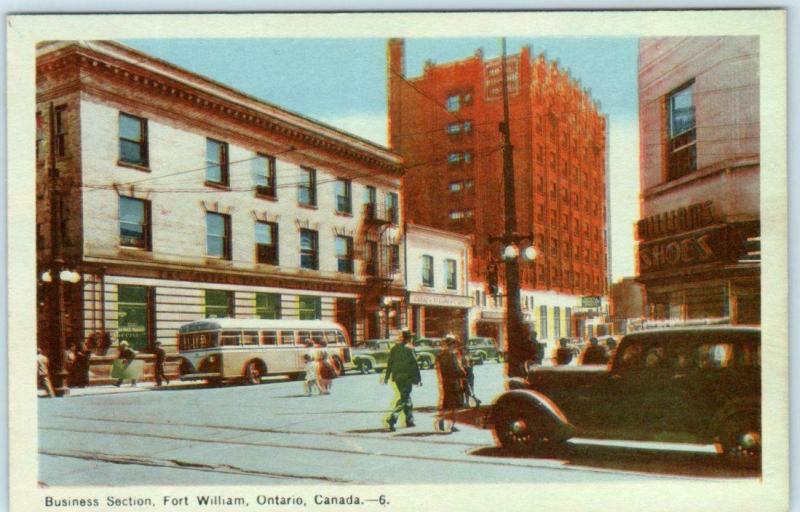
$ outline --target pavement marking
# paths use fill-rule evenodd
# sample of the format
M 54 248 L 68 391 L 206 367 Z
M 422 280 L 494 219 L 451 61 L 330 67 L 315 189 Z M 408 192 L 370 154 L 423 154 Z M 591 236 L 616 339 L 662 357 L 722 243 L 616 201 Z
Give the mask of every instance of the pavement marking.
M 581 472 L 637 476 L 645 476 L 649 478 L 672 479 L 687 479 L 696 480 L 704 477 L 667 474 L 655 474 L 641 471 L 598 468 L 579 466 L 567 466 L 565 462 L 560 460 L 524 459 L 508 459 L 502 462 L 497 462 L 483 458 L 479 459 L 459 459 L 429 456 L 395 454 L 377 451 L 356 451 L 341 449 L 299 445 L 246 441 L 224 440 L 213 440 L 205 438 L 196 438 L 171 436 L 159 434 L 150 434 L 135 432 L 112 432 L 96 430 L 47 427 L 40 427 L 40 430 L 50 430 L 60 432 L 69 432 L 105 435 L 115 435 L 184 441 L 211 444 L 234 445 L 267 448 L 276 448 L 293 449 L 318 452 L 328 452 L 371 457 L 377 456 L 405 460 L 415 460 L 486 466 L 493 466 L 526 470 L 535 469 L 547 469 L 565 471 L 583 471 Z M 181 427 L 177 423 L 169 426 Z
M 137 457 L 113 455 L 95 452 L 83 452 L 79 451 L 69 452 L 58 452 L 46 450 L 39 450 L 39 454 L 55 457 L 74 458 L 83 460 L 116 464 L 145 466 L 207 472 L 232 474 L 264 478 L 308 480 L 337 483 L 349 484 L 356 483 L 355 481 L 325 476 L 299 475 L 288 473 L 271 472 L 246 469 L 227 464 L 216 465 L 183 461 L 176 459 L 159 459 L 147 457 Z

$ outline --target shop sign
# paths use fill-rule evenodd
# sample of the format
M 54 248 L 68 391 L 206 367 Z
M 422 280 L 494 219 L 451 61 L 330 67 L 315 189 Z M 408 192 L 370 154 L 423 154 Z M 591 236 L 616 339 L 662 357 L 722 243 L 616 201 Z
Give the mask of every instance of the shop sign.
M 597 308 L 601 307 L 601 296 L 584 296 L 581 300 L 581 307 L 586 308 Z
M 658 214 L 639 220 L 637 224 L 638 240 L 649 240 L 700 229 L 712 225 L 715 221 L 712 209 L 713 201 L 705 201 Z
M 640 274 L 674 268 L 713 262 L 727 259 L 732 250 L 728 245 L 728 231 L 727 226 L 716 226 L 675 237 L 649 242 L 639 243 L 638 256 Z
M 499 311 L 483 310 L 481 313 L 481 319 L 486 320 L 502 320 L 505 318 L 505 314 L 503 311 Z
M 469 308 L 473 305 L 471 296 L 449 295 L 426 293 L 410 292 L 408 303 L 416 305 L 448 307 L 465 308 Z

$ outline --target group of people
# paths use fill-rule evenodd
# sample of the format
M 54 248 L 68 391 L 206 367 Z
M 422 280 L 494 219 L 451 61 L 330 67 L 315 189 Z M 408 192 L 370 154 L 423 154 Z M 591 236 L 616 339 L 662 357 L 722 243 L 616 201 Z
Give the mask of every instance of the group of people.
M 481 403 L 474 394 L 474 375 L 472 369 L 472 363 L 455 336 L 450 334 L 445 337 L 445 345 L 437 357 L 436 364 L 439 380 L 440 396 L 439 411 L 435 425 L 438 431 L 456 432 L 456 410 L 468 405 L 470 398 L 477 407 Z M 415 427 L 411 394 L 414 385 L 422 385 L 421 375 L 412 344 L 414 334 L 405 329 L 390 351 L 382 382 L 387 385 L 390 379 L 394 382 L 397 392 L 397 398 L 386 420 L 386 425 L 390 431 L 395 431 L 400 415 L 404 414 L 406 427 Z
M 67 382 L 63 383 L 72 388 L 84 388 L 89 384 L 90 366 L 92 352 L 82 340 L 74 345 L 72 349 L 65 352 L 63 361 L 67 374 Z M 37 388 L 45 391 L 46 396 L 51 397 L 56 395 L 50 374 L 50 361 L 40 348 L 37 348 Z M 157 386 L 161 386 L 165 382 L 168 386 L 169 382 L 165 371 L 166 353 L 160 342 L 156 342 L 153 349 L 154 361 L 154 375 Z M 118 346 L 118 361 L 117 366 L 123 373 L 137 357 L 137 352 L 131 348 L 127 341 L 122 340 Z M 132 386 L 136 386 L 138 377 L 128 375 L 128 378 L 117 378 L 115 386 L 119 387 L 126 380 L 130 380 Z
M 598 338 L 592 337 L 589 344 L 579 356 L 579 364 L 584 365 L 593 365 L 606 364 L 612 357 L 616 348 L 616 340 L 613 338 L 608 338 L 605 346 L 600 345 Z M 566 365 L 570 363 L 575 355 L 575 351 L 570 345 L 569 339 L 564 338 L 559 339 L 559 346 L 556 351 L 554 361 L 556 365 Z
M 305 396 L 311 396 L 314 389 L 321 395 L 326 395 L 330 394 L 333 379 L 336 378 L 337 374 L 333 359 L 329 356 L 325 350 L 321 350 L 316 352 L 313 356 L 309 354 L 304 354 L 305 367 L 305 375 L 304 388 Z

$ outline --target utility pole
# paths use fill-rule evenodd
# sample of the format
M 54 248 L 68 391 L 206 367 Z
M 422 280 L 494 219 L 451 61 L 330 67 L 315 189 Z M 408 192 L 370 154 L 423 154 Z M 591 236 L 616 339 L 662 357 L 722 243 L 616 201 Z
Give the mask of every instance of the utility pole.
M 499 127 L 503 140 L 504 217 L 504 234 L 499 237 L 489 237 L 490 242 L 502 242 L 504 246 L 506 307 L 507 373 L 509 377 L 523 376 L 522 366 L 530 350 L 524 345 L 529 341 L 524 334 L 520 301 L 519 260 L 519 244 L 526 239 L 532 243 L 532 235 L 523 236 L 517 233 L 515 194 L 515 177 L 513 157 L 513 148 L 510 135 L 509 110 L 506 58 L 506 39 L 501 37 L 502 55 L 501 63 L 502 69 L 503 121 Z M 527 253 L 529 258 L 535 257 L 535 250 Z

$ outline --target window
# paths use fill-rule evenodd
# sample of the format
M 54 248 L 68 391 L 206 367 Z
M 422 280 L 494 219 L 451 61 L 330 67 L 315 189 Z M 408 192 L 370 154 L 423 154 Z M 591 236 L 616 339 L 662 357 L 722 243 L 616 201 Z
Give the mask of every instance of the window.
M 572 337 L 572 327 L 571 323 L 572 319 L 572 309 L 568 306 L 565 310 L 565 318 L 566 332 L 565 334 L 567 338 Z M 571 279 L 571 271 L 569 274 Z
M 55 134 L 54 147 L 56 156 L 62 157 L 66 155 L 66 124 L 65 119 L 66 105 L 56 106 L 54 110 L 55 120 Z
M 695 109 L 693 99 L 693 82 L 668 95 L 667 101 L 668 119 L 668 145 L 667 180 L 674 180 L 692 172 L 696 169 L 696 150 Z
M 229 184 L 228 167 L 228 143 L 218 141 L 211 139 L 207 139 L 206 148 L 206 182 L 226 186 Z
M 463 132 L 467 134 L 472 132 L 472 122 L 470 121 L 464 121 L 463 124 Z
M 465 190 L 470 189 L 474 187 L 474 180 L 470 179 L 465 181 L 463 186 Z
M 119 161 L 142 166 L 148 166 L 147 125 L 147 120 L 120 112 L 119 119 Z
M 365 244 L 365 251 L 366 273 L 368 275 L 373 276 L 377 275 L 377 242 L 368 240 Z
M 152 288 L 143 286 L 118 285 L 118 331 L 117 336 L 119 340 L 127 341 L 133 350 L 143 350 L 148 348 L 150 335 L 153 323 Z
M 450 290 L 457 290 L 457 278 L 456 261 L 452 259 L 445 259 L 444 264 L 445 262 L 446 287 Z
M 450 219 L 453 220 L 458 220 L 462 219 L 464 215 L 462 211 L 451 211 L 449 214 Z
M 463 183 L 461 182 L 451 182 L 449 185 L 449 190 L 452 192 L 457 192 L 463 189 Z
M 45 122 L 42 114 L 39 110 L 36 113 L 36 155 L 37 161 L 42 155 L 42 148 L 45 137 Z
M 542 305 L 540 308 L 539 337 L 544 338 L 548 338 L 548 324 L 547 326 L 548 321 L 547 314 L 548 314 L 546 305 Z
M 461 106 L 461 98 L 459 94 L 455 94 L 448 97 L 446 101 L 446 109 L 450 112 L 456 112 L 460 110 Z
M 298 203 L 305 206 L 316 206 L 317 202 L 316 195 L 316 170 L 311 168 L 301 168 L 302 175 L 298 184 Z
M 207 212 L 206 217 L 207 241 L 207 255 L 211 257 L 216 257 L 226 259 L 231 259 L 230 215 Z
M 353 241 L 352 237 L 346 236 L 337 236 L 335 242 L 335 246 L 337 261 L 337 271 L 343 273 L 353 273 Z
M 222 290 L 205 290 L 205 309 L 204 313 L 206 318 L 234 318 L 234 303 L 233 292 Z
M 462 153 L 460 152 L 450 152 L 448 155 L 448 163 L 454 165 L 460 163 L 462 159 Z
M 461 133 L 462 126 L 461 123 L 455 122 L 457 123 L 449 123 L 447 127 L 447 133 L 450 135 L 456 135 L 460 133 Z
M 266 155 L 258 154 L 252 162 L 252 167 L 255 185 L 256 185 L 256 194 L 263 197 L 272 198 L 276 198 L 276 161 L 275 157 Z
M 256 293 L 255 300 L 255 310 L 257 318 L 266 319 L 281 319 L 281 294 L 265 293 Z
M 560 307 L 556 306 L 553 308 L 554 322 L 554 338 L 560 338 L 561 336 L 560 312 Z
M 400 249 L 399 245 L 395 244 L 390 244 L 389 247 L 390 263 L 389 261 L 390 269 L 390 273 L 394 274 L 398 273 L 400 268 Z
M 151 209 L 149 201 L 123 196 L 119 196 L 119 215 L 120 245 L 126 247 L 134 247 L 147 250 L 150 250 L 150 242 L 151 238 L 150 227 Z
M 428 255 L 422 255 L 422 281 L 423 285 L 429 287 L 433 287 L 434 285 L 433 261 L 433 257 Z
M 351 181 L 343 179 L 337 179 L 335 187 L 336 193 L 336 206 L 337 212 L 351 214 L 352 210 Z
M 463 160 L 465 164 L 469 164 L 472 162 L 473 156 L 471 151 L 465 151 L 463 154 Z
M 273 265 L 279 265 L 278 238 L 278 226 L 276 223 L 259 221 L 255 224 L 256 258 L 258 263 Z
M 321 298 L 316 296 L 299 296 L 299 320 L 316 320 L 322 318 L 321 311 Z
M 300 258 L 301 268 L 316 270 L 318 269 L 318 232 L 313 230 L 305 229 L 301 229 L 300 234 Z
M 391 192 L 387 192 L 385 198 L 385 204 L 387 213 L 387 217 L 391 222 L 393 224 L 398 224 L 399 218 L 399 206 L 398 197 L 397 193 Z
M 259 331 L 242 331 L 242 345 L 259 345 Z

